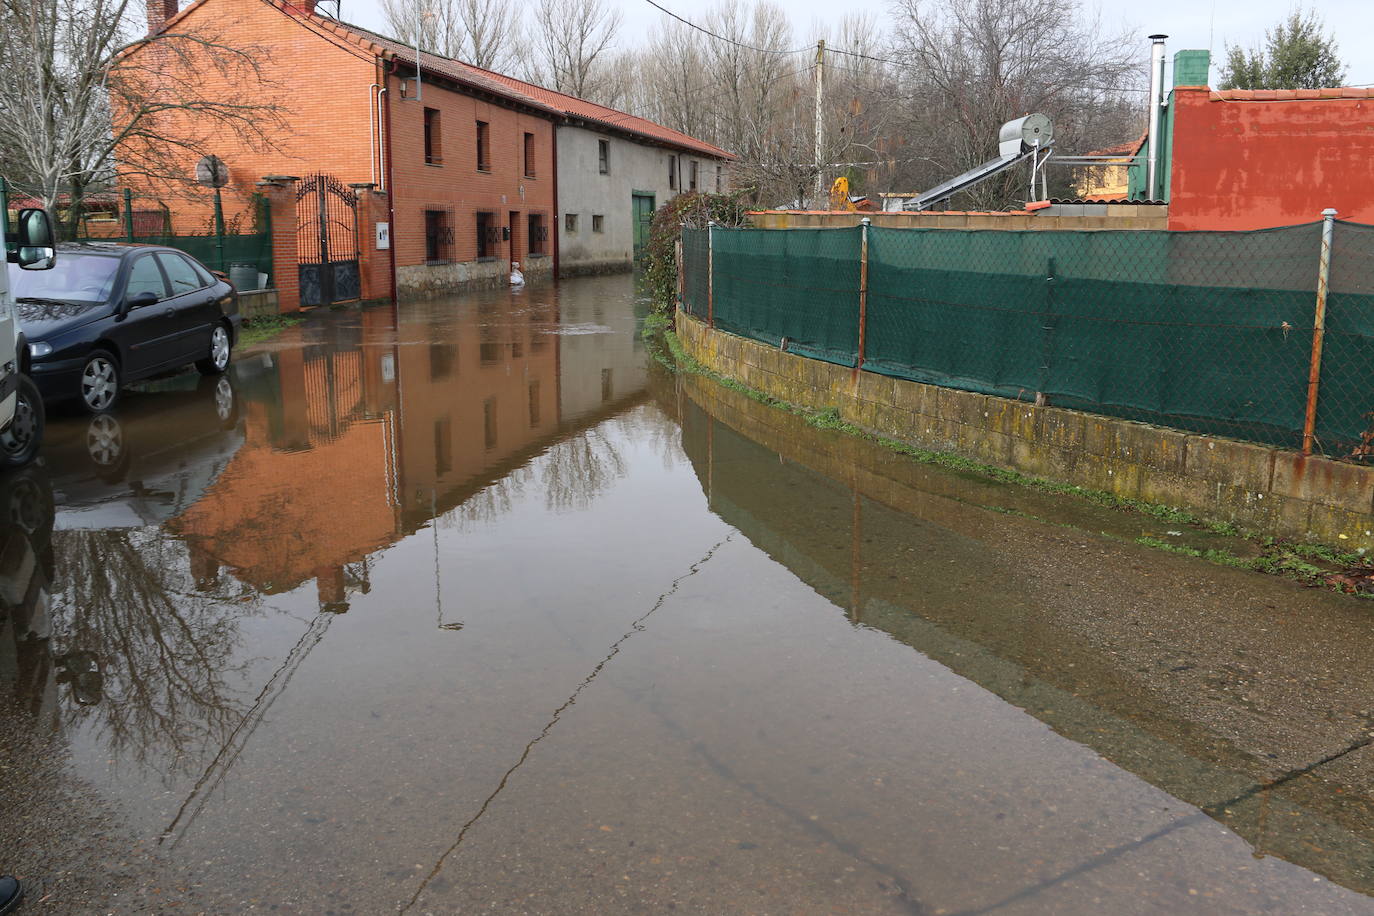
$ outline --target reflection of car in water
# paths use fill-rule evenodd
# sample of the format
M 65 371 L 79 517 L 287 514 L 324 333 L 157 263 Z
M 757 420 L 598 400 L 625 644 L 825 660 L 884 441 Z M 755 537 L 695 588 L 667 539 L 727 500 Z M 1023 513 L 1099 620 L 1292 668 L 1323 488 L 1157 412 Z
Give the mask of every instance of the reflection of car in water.
M 184 374 L 145 384 L 126 392 L 118 413 L 56 417 L 49 424 L 45 453 L 59 507 L 57 525 L 64 528 L 123 528 L 162 523 L 195 502 L 214 481 L 243 443 L 238 396 L 232 374 L 206 377 Z
M 0 701 L 17 703 L 23 711 L 43 719 L 55 715 L 58 687 L 67 683 L 77 704 L 90 705 L 100 701 L 103 681 L 98 658 L 92 652 L 77 650 L 54 656 L 52 650 L 51 588 L 54 572 L 51 540 L 54 520 L 52 489 L 45 472 L 39 466 L 0 474 Z

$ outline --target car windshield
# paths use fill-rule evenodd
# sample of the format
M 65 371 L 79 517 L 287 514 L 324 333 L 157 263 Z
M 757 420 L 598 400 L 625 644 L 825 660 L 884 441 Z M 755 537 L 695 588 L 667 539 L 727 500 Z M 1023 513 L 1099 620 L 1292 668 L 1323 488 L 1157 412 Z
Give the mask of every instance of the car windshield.
M 48 270 L 24 270 L 13 264 L 8 267 L 9 284 L 16 300 L 37 299 L 84 305 L 106 302 L 110 298 L 120 261 L 118 257 L 61 251 L 58 256 L 56 266 Z

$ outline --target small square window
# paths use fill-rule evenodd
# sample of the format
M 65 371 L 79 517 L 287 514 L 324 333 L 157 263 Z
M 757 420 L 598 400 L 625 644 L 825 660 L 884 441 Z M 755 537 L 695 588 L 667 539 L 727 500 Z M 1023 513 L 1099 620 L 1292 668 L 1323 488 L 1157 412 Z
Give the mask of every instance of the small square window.
M 570 233 L 576 233 L 578 226 L 578 214 L 570 213 L 565 214 L 565 232 Z
M 609 164 L 610 144 L 608 140 L 602 139 L 598 141 L 598 166 L 600 174 L 609 174 Z
M 604 215 L 593 215 L 592 220 L 592 228 L 593 232 L 598 233 L 604 232 Z

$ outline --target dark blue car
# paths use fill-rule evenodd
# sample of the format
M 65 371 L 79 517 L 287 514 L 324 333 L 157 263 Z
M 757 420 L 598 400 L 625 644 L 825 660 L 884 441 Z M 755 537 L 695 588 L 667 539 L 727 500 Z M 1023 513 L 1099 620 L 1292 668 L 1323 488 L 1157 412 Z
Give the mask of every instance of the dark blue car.
M 236 292 L 231 284 L 182 251 L 157 246 L 115 243 L 62 244 L 55 269 L 36 272 L 11 271 L 10 280 L 18 307 L 22 338 L 27 344 L 27 373 L 33 378 L 47 403 L 76 399 L 91 412 L 103 413 L 115 406 L 122 385 L 192 364 L 206 375 L 224 372 L 241 326 Z

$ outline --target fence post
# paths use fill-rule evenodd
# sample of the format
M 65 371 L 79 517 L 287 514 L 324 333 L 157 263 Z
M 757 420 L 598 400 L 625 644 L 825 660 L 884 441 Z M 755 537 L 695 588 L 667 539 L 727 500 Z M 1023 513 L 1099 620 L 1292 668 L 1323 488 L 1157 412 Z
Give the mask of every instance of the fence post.
M 714 232 L 717 224 L 713 220 L 708 222 L 708 275 L 707 279 L 708 309 L 708 327 L 714 328 L 714 245 Z
M 679 234 L 674 243 L 674 252 L 676 264 L 677 298 L 678 307 L 691 316 L 692 312 L 690 305 L 686 301 L 685 231 L 687 227 L 684 221 L 679 228 Z
M 216 238 L 216 253 L 218 264 L 218 268 L 222 273 L 227 271 L 224 255 L 224 238 L 225 232 L 221 193 L 220 188 L 216 187 L 214 202 L 214 218 Z
M 124 218 L 126 235 L 126 241 L 134 242 L 134 219 L 132 205 L 132 190 L 126 187 L 123 191 Z
M 1046 392 L 1049 379 L 1051 344 L 1054 327 L 1053 320 L 1053 285 L 1056 274 L 1056 259 L 1052 256 L 1047 259 L 1045 303 L 1042 319 L 1042 342 L 1041 363 L 1037 389 L 1035 397 L 1035 406 L 1048 406 L 1048 396 Z
M 1334 223 L 1337 210 L 1328 208 L 1322 211 L 1323 220 L 1319 260 L 1316 302 L 1302 445 L 1302 455 L 1311 455 L 1313 449 L 1322 355 L 1329 281 L 1329 274 Z
M 865 359 L 866 349 L 866 321 L 869 278 L 869 232 L 872 222 L 868 216 L 861 219 L 860 277 L 857 351 L 855 371 L 861 370 Z

